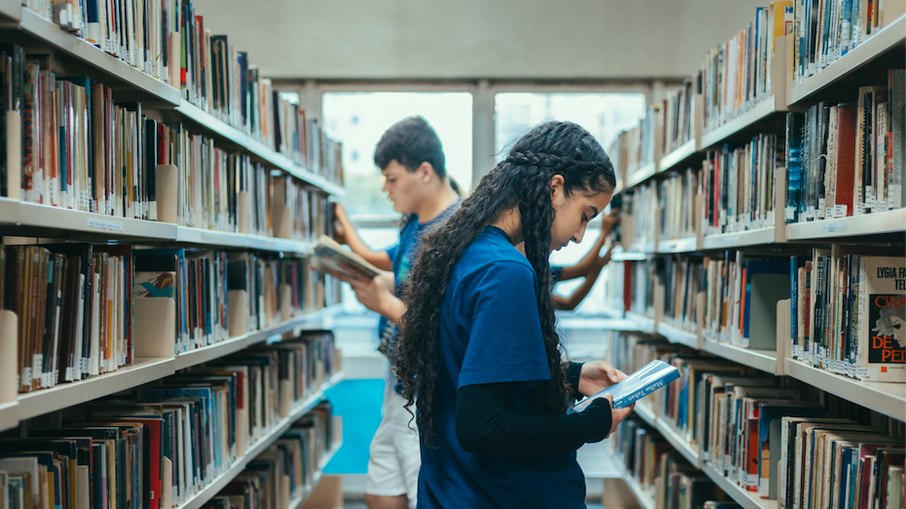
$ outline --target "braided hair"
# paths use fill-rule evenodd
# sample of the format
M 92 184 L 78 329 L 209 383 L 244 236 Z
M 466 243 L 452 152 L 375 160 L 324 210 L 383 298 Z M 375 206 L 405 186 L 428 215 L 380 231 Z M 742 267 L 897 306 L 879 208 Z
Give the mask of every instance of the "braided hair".
M 615 186 L 614 168 L 607 154 L 593 136 L 580 126 L 567 122 L 547 122 L 532 129 L 515 144 L 507 158 L 490 171 L 450 218 L 423 238 L 404 294 L 407 310 L 402 319 L 394 367 L 409 411 L 416 400 L 418 408 L 416 419 L 426 444 L 430 444 L 434 429 L 435 400 L 440 361 L 439 352 L 440 310 L 452 270 L 464 250 L 482 231 L 509 210 L 518 207 L 525 244 L 525 254 L 537 277 L 535 293 L 552 380 L 537 386 L 534 397 L 536 407 L 543 412 L 565 412 L 569 390 L 561 362 L 560 341 L 555 327 L 554 306 L 551 295 L 549 255 L 554 211 L 551 201 L 550 179 L 555 175 L 562 175 L 567 196 L 575 191 L 596 192 L 612 192 Z

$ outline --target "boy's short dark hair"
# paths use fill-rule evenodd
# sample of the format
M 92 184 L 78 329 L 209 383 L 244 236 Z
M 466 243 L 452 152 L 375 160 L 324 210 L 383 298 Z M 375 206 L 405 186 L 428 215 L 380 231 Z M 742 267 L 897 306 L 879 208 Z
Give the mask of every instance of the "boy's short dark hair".
M 413 116 L 404 119 L 394 124 L 384 132 L 376 146 L 374 154 L 374 163 L 381 170 L 385 169 L 391 161 L 395 160 L 409 171 L 414 171 L 424 162 L 430 163 L 440 179 L 446 179 L 445 157 L 440 139 L 435 131 L 427 121 L 421 116 Z

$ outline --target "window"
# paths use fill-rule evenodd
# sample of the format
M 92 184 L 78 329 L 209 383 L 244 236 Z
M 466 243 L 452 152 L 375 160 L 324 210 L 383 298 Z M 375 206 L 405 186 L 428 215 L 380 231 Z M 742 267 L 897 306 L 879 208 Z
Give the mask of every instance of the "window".
M 645 96 L 641 93 L 496 93 L 495 98 L 495 148 L 498 161 L 502 160 L 513 143 L 534 125 L 547 120 L 561 120 L 574 122 L 582 126 L 595 136 L 605 149 L 609 148 L 620 131 L 635 126 L 645 112 Z
M 448 173 L 465 189 L 471 188 L 472 144 L 472 94 L 467 92 L 324 92 L 322 101 L 323 125 L 330 134 L 343 142 L 343 159 L 346 186 L 349 198 L 344 202 L 352 215 L 378 215 L 393 214 L 392 206 L 382 190 L 383 178 L 372 162 L 374 147 L 384 131 L 396 122 L 408 116 L 421 115 L 434 127 L 443 143 Z

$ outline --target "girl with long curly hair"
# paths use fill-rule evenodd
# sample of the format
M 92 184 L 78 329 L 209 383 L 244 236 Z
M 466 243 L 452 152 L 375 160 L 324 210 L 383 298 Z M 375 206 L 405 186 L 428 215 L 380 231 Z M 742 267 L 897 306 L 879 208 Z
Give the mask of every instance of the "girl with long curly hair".
M 602 441 L 631 410 L 612 410 L 608 399 L 596 400 L 584 413 L 566 414 L 569 402 L 612 385 L 624 376 L 602 361 L 580 364 L 562 362 L 551 292 L 550 253 L 571 242 L 580 242 L 588 223 L 608 205 L 615 186 L 614 166 L 600 144 L 583 128 L 568 122 L 548 122 L 533 128 L 514 145 L 507 158 L 488 173 L 457 212 L 423 239 L 404 295 L 408 308 L 402 319 L 395 368 L 407 406 L 413 413 L 422 438 L 418 507 L 470 508 L 481 507 L 585 507 L 585 481 L 574 452 L 585 443 Z M 514 247 L 524 241 L 524 255 Z

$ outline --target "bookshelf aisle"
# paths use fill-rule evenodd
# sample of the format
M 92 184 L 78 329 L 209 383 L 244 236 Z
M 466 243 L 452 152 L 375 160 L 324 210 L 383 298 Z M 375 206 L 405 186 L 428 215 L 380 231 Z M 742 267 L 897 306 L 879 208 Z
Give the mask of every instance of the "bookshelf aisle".
M 892 5 L 842 31 L 842 18 L 828 5 L 799 1 L 776 1 L 757 11 L 755 20 L 739 36 L 712 50 L 702 68 L 676 92 L 648 110 L 653 117 L 624 133 L 612 148 L 624 195 L 623 250 L 607 268 L 606 300 L 612 315 L 636 324 L 637 332 L 607 332 L 615 366 L 629 373 L 654 358 L 673 363 L 684 377 L 635 406 L 634 416 L 622 424 L 614 441 L 626 469 L 623 479 L 639 507 L 671 507 L 677 489 L 693 500 L 730 501 L 746 509 L 863 504 L 886 505 L 888 494 L 902 489 L 906 414 L 906 345 L 895 324 L 902 323 L 906 267 L 906 197 L 902 194 L 905 119 L 903 62 L 906 57 L 906 15 Z M 641 173 L 644 139 L 654 139 L 655 171 Z M 822 456 L 789 455 L 807 441 L 824 446 Z M 814 32 L 815 19 L 846 37 L 832 40 L 825 32 Z M 716 69 L 727 53 L 737 55 L 741 65 Z M 762 51 L 751 53 L 740 40 L 760 40 Z M 771 30 L 771 15 L 785 19 L 788 29 Z
M 25 487 L 25 479 L 48 478 L 64 457 L 79 465 L 79 476 L 55 475 L 55 492 L 28 490 L 32 506 L 79 506 L 100 505 L 99 493 L 118 506 L 205 508 L 224 497 L 252 496 L 241 481 L 244 471 L 272 462 L 295 461 L 294 478 L 274 476 L 288 507 L 300 507 L 318 484 L 323 468 L 341 444 L 342 428 L 324 393 L 342 379 L 342 356 L 325 325 L 339 306 L 339 282 L 308 268 L 313 241 L 332 229 L 331 201 L 344 195 L 339 142 L 329 139 L 304 109 L 287 101 L 224 36 L 207 37 L 201 16 L 192 15 L 192 2 L 181 2 L 188 16 L 170 14 L 164 1 L 138 3 L 147 31 L 123 32 L 122 26 L 78 31 L 55 23 L 51 12 L 35 12 L 15 1 L 0 1 L 0 78 L 7 93 L 0 125 L 6 142 L 0 150 L 0 353 L 0 467 L 5 485 Z M 135 489 L 125 486 L 127 468 L 141 474 Z M 212 51 L 231 55 L 227 62 L 211 58 Z

